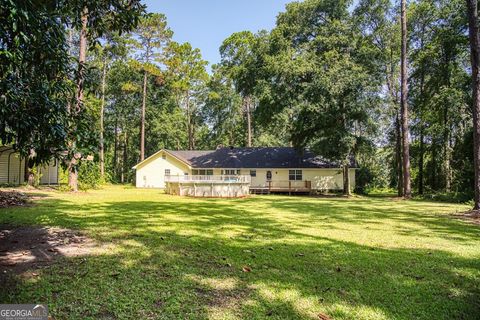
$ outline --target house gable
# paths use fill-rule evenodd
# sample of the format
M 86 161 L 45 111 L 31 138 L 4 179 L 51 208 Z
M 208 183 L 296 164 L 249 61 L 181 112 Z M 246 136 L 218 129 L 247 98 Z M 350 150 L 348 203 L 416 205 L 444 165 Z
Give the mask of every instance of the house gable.
M 181 162 L 189 168 L 191 168 L 191 167 L 190 163 L 186 160 L 176 155 L 171 153 L 170 151 L 165 149 L 162 149 L 148 157 L 133 167 L 131 168 L 138 170 L 159 158 L 160 157 L 164 155 L 167 155 Z

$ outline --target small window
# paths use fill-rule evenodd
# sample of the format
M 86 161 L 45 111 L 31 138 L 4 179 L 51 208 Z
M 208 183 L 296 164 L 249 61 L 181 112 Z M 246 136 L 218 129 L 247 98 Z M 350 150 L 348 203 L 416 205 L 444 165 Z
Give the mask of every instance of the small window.
M 164 153 L 162 156 L 163 161 L 164 160 L 166 160 L 166 155 Z
M 227 170 L 224 170 L 224 174 L 227 175 L 235 175 L 240 173 L 240 170 L 229 169 L 225 169 Z
M 236 170 L 236 174 L 239 175 L 240 175 L 241 171 L 240 170 Z
M 213 169 L 209 169 L 207 170 L 206 171 L 206 175 L 211 175 L 209 176 L 213 175 Z
M 266 175 L 266 179 L 268 180 L 272 180 L 272 172 L 271 171 L 267 171 Z
M 184 176 L 188 176 L 189 174 L 190 173 L 184 172 Z
M 192 171 L 192 175 L 198 175 L 199 174 L 197 169 L 193 169 Z
M 252 177 L 256 177 L 256 170 L 250 170 L 250 176 Z
M 165 175 L 168 176 L 170 175 L 170 169 L 165 169 Z
M 289 180 L 294 181 L 299 181 L 303 179 L 302 174 L 302 170 L 289 170 Z

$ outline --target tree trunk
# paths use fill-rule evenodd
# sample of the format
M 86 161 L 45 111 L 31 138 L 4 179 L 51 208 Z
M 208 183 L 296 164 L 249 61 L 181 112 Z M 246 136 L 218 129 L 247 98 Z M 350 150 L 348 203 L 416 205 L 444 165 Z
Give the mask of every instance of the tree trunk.
M 190 150 L 195 150 L 196 148 L 196 126 L 195 119 L 196 118 L 192 117 L 193 121 L 192 119 L 191 129 L 192 135 L 191 141 L 192 139 L 192 149 Z
M 188 142 L 188 146 L 189 150 L 194 150 L 193 132 L 192 127 L 193 117 L 192 113 L 190 109 L 190 103 L 189 94 L 187 91 L 186 98 L 186 102 L 185 102 L 187 118 L 187 126 Z
M 127 165 L 128 155 L 127 151 L 128 149 L 128 140 L 127 133 L 125 130 L 124 134 L 123 153 L 123 159 L 122 164 L 123 162 L 122 169 L 122 183 L 126 182 L 125 181 L 125 177 Z
M 78 192 L 78 173 L 76 165 L 72 164 L 72 160 L 67 168 L 69 173 L 68 178 L 68 184 L 72 191 L 76 192 L 77 190 Z
M 143 161 L 145 158 L 145 118 L 146 108 L 147 88 L 147 71 L 145 70 L 143 82 L 143 96 L 142 101 L 141 122 L 141 129 L 140 136 L 141 134 L 140 141 L 140 161 Z
M 118 179 L 118 118 L 116 115 L 115 119 L 114 138 L 114 145 L 113 164 L 113 172 L 115 179 Z
M 351 195 L 350 185 L 349 166 L 347 162 L 346 162 L 343 167 L 343 194 L 349 196 Z
M 436 138 L 432 138 L 432 143 L 431 147 L 432 153 L 432 161 L 431 159 L 432 166 L 431 175 L 432 179 L 431 182 L 431 186 L 432 190 L 436 191 L 438 190 L 437 171 L 437 143 Z
M 28 185 L 33 187 L 34 186 L 35 178 L 33 170 L 33 163 L 30 158 L 30 156 L 29 156 L 25 158 L 25 164 L 24 177 L 25 183 L 26 181 Z
M 421 195 L 425 194 L 424 193 L 424 151 L 424 125 L 422 120 L 420 131 L 420 137 L 419 135 L 420 143 L 420 148 L 419 153 L 420 151 L 419 159 L 419 163 L 418 184 L 418 193 Z
M 87 49 L 87 32 L 88 12 L 88 8 L 85 6 L 82 11 L 81 20 L 81 28 L 79 38 L 79 50 L 78 69 L 77 88 L 77 92 L 75 110 L 73 110 L 73 114 L 78 114 L 80 111 L 82 106 L 84 95 L 84 90 L 85 68 Z M 69 161 L 68 166 L 68 184 L 72 191 L 78 191 L 78 172 L 77 168 L 79 156 L 75 152 L 76 141 L 71 141 L 71 150 L 75 153 L 72 157 Z M 72 110 L 68 111 L 72 112 Z
M 402 144 L 403 182 L 404 198 L 411 198 L 410 164 L 409 139 L 408 110 L 407 97 L 408 99 L 407 72 L 407 32 L 406 9 L 406 0 L 401 0 L 401 25 L 402 23 L 401 31 L 402 35 L 401 52 L 401 113 L 402 135 Z
M 402 166 L 403 168 L 402 159 L 402 136 L 401 131 L 400 116 L 398 112 L 397 112 L 395 121 L 396 133 L 395 138 L 396 136 L 396 147 L 395 147 L 397 171 L 397 188 L 398 196 L 401 197 L 404 195 L 403 182 L 403 173 Z
M 99 150 L 100 170 L 102 179 L 105 175 L 105 171 L 104 150 L 104 117 L 105 101 L 105 97 L 106 75 L 106 63 L 105 59 L 103 64 L 102 85 L 102 100 L 100 114 L 100 133 Z
M 420 88 L 420 113 L 419 117 L 420 119 L 419 123 L 420 127 L 419 142 L 420 146 L 419 155 L 419 161 L 418 184 L 418 193 L 423 196 L 424 193 L 424 157 L 425 149 L 424 134 L 425 126 L 423 117 L 425 104 L 424 106 L 424 91 L 425 73 L 423 68 L 421 69 Z M 424 46 L 423 41 L 423 37 L 421 43 L 421 48 L 425 47 Z
M 444 113 L 444 135 L 443 139 L 444 147 L 443 145 L 444 151 L 444 160 L 445 182 L 445 191 L 450 193 L 451 189 L 451 176 L 450 155 L 450 135 L 448 125 L 448 112 L 447 108 L 445 108 Z
M 472 111 L 473 115 L 474 138 L 473 136 L 474 144 L 474 195 L 475 193 L 474 202 L 474 210 L 480 210 L 480 125 L 479 121 L 480 111 L 480 72 L 479 68 L 480 60 L 480 37 L 479 32 L 477 0 L 467 0 L 467 6 L 469 25 L 469 34 L 471 53 L 472 77 L 473 105 Z
M 252 147 L 252 134 L 251 115 L 251 97 L 249 96 L 248 95 L 245 99 L 245 106 L 247 122 L 247 147 Z

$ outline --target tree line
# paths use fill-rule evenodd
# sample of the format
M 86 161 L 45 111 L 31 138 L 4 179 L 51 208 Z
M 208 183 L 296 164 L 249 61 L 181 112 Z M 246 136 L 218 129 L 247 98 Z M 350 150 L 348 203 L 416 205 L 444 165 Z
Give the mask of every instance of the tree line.
M 279 14 L 274 29 L 256 32 L 243 31 L 232 34 L 220 46 L 221 61 L 208 71 L 200 51 L 189 44 L 174 42 L 165 15 L 158 13 L 147 13 L 139 1 L 108 0 L 79 1 L 8 1 L 0 7 L 5 20 L 0 31 L 2 104 L 1 109 L 0 138 L 3 143 L 13 143 L 32 167 L 54 156 L 61 159 L 70 176 L 69 185 L 75 190 L 78 170 L 87 155 L 94 155 L 101 176 L 113 182 L 128 182 L 133 180 L 132 166 L 160 149 L 211 149 L 220 146 L 294 146 L 300 150 L 308 148 L 323 157 L 338 162 L 347 171 L 353 157 L 358 160 L 357 184 L 359 191 L 377 187 L 394 187 L 400 196 L 444 192 L 464 198 L 475 198 L 475 208 L 480 204 L 478 175 L 480 162 L 479 139 L 478 18 L 476 1 L 466 0 L 418 0 L 393 2 L 389 0 L 361 0 L 354 4 L 346 0 L 308 0 L 288 4 L 284 12 Z M 345 174 L 345 193 L 349 193 L 349 176 Z

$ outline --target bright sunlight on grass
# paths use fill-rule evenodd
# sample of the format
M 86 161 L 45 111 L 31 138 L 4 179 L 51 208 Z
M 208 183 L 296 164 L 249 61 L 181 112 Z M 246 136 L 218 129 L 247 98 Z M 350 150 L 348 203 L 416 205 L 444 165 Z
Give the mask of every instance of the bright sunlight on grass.
M 478 319 L 480 312 L 480 227 L 449 216 L 454 212 L 469 209 L 465 206 L 419 201 L 403 201 L 386 198 L 318 198 L 275 196 L 258 196 L 246 199 L 197 199 L 168 196 L 157 190 L 143 190 L 119 187 L 109 187 L 102 190 L 76 194 L 49 192 L 33 206 L 0 210 L 0 225 L 45 225 L 76 229 L 109 248 L 104 252 L 84 258 L 64 258 L 52 266 L 40 270 L 38 278 L 17 277 L 10 287 L 0 290 L 0 302 L 5 303 L 48 303 L 51 315 L 59 319 L 317 319 L 323 314 L 335 319 Z

